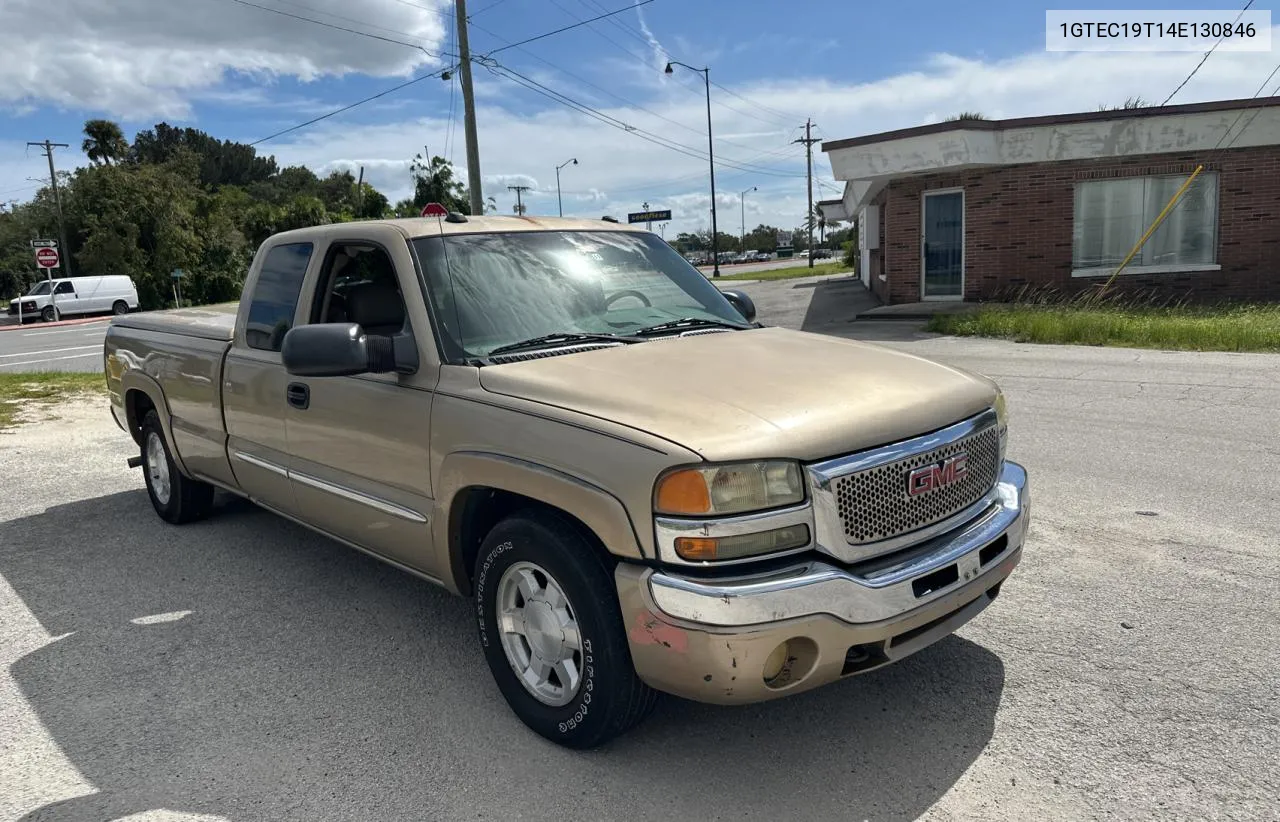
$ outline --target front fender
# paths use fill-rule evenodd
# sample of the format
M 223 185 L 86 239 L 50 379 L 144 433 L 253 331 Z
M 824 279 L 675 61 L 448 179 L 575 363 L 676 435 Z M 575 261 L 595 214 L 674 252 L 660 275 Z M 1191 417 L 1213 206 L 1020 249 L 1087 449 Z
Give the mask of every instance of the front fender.
M 636 531 L 624 505 L 608 491 L 580 478 L 526 460 L 493 453 L 468 451 L 451 453 L 443 460 L 436 497 L 439 510 L 432 523 L 433 541 L 442 553 L 439 567 L 452 569 L 454 575 L 468 573 L 460 565 L 450 538 L 450 515 L 461 493 L 468 488 L 482 487 L 505 491 L 528 497 L 571 514 L 591 529 L 611 554 L 632 559 L 645 559 Z

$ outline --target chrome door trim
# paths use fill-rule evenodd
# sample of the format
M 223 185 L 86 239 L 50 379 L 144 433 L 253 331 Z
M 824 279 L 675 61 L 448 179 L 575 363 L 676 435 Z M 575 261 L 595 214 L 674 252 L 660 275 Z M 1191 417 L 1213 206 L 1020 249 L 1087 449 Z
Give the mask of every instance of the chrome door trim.
M 289 472 L 285 467 L 240 451 L 232 451 L 234 457 L 241 461 L 286 478 L 289 478 Z
M 323 480 L 307 474 L 291 470 L 272 462 L 235 450 L 232 454 L 240 460 L 283 477 L 364 505 L 408 521 L 426 524 L 428 520 L 426 516 L 414 510 L 380 498 Z
M 383 512 L 412 522 L 427 523 L 427 517 L 414 510 L 380 498 L 357 491 L 302 473 L 290 470 L 288 474 L 290 478 L 303 484 L 367 506 Z

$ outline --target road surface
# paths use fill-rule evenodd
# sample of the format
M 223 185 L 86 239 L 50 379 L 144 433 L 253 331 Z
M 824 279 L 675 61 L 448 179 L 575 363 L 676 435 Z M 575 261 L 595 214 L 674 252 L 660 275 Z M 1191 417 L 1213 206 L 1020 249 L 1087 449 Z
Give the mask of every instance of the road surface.
M 0 373 L 26 372 L 56 370 L 61 371 L 95 371 L 103 369 L 102 348 L 109 317 L 84 324 L 64 325 L 29 324 L 19 328 L 0 328 Z

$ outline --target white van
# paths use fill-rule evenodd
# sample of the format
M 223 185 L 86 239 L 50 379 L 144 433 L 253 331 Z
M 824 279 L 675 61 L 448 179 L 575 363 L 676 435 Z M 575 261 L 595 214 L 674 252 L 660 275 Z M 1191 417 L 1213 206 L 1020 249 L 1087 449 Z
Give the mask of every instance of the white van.
M 124 314 L 139 308 L 137 289 L 129 276 L 105 276 L 89 276 L 38 281 L 27 294 L 9 302 L 8 314 L 15 317 L 21 313 L 23 320 L 38 317 L 47 323 L 62 317 L 101 313 Z

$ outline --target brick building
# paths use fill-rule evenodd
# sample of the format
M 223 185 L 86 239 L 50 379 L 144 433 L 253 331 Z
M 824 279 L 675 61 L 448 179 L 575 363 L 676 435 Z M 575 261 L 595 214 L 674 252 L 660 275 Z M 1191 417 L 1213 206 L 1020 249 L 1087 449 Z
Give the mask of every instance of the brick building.
M 829 222 L 858 221 L 862 281 L 885 302 L 1006 299 L 1027 286 L 1073 293 L 1105 282 L 1199 163 L 1205 167 L 1179 203 L 1112 286 L 1194 299 L 1280 300 L 1280 97 L 1000 120 L 959 120 L 823 143 L 836 179 L 846 181 L 842 199 L 819 202 Z

